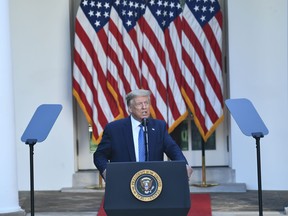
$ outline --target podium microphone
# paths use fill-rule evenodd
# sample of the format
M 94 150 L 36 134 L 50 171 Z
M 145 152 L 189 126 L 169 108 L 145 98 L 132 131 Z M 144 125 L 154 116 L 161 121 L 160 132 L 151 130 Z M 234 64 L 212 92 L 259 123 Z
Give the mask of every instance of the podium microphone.
M 149 161 L 149 153 L 148 138 L 148 132 L 147 128 L 148 120 L 147 118 L 143 118 L 142 120 L 142 124 L 144 128 L 144 134 L 145 150 L 145 161 Z

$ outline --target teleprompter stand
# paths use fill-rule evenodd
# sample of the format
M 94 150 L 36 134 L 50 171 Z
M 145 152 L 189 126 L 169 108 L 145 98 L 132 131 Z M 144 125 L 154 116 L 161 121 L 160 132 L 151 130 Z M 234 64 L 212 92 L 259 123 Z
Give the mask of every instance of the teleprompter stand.
M 47 137 L 51 129 L 59 115 L 62 109 L 62 106 L 58 104 L 43 104 L 38 107 L 23 134 L 21 138 L 21 141 L 28 145 L 29 145 L 30 153 L 30 189 L 31 211 L 31 216 L 34 216 L 34 164 L 33 160 L 34 150 L 34 146 L 37 142 L 41 142 L 45 140 Z
M 269 133 L 269 132 L 264 123 L 251 102 L 248 99 L 242 98 L 240 99 L 229 99 L 225 101 L 227 107 L 243 134 L 247 136 L 251 136 L 256 139 L 257 161 L 258 186 L 258 196 L 259 212 L 259 216 L 263 216 L 262 195 L 261 171 L 260 145 L 260 139 Z

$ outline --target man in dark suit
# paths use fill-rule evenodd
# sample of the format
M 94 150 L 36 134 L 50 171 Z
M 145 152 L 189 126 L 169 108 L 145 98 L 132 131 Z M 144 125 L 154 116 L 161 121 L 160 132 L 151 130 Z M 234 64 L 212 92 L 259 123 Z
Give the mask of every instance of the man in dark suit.
M 174 160 L 185 161 L 187 165 L 187 173 L 189 178 L 192 173 L 192 168 L 188 165 L 187 161 L 179 147 L 167 132 L 165 121 L 150 118 L 150 91 L 142 89 L 137 89 L 126 95 L 126 100 L 130 116 L 126 118 L 114 121 L 106 125 L 103 134 L 102 139 L 94 154 L 94 163 L 105 180 L 106 175 L 106 167 L 108 162 L 132 162 L 145 160 L 141 155 L 143 154 L 139 145 L 138 141 L 141 136 L 139 132 L 144 120 L 147 128 L 148 148 L 146 148 L 146 158 L 150 161 L 163 161 L 164 153 L 166 154 L 169 159 Z M 147 150 L 149 151 L 147 156 Z

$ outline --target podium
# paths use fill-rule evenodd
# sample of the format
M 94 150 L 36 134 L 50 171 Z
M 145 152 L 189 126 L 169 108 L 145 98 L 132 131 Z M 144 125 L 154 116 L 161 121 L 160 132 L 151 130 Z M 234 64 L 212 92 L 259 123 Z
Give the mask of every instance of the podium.
M 145 216 L 176 216 L 187 216 L 190 209 L 190 192 L 186 167 L 186 163 L 181 161 L 164 161 L 159 162 L 115 162 L 107 164 L 106 179 L 106 184 L 104 202 L 104 208 L 108 216 Z

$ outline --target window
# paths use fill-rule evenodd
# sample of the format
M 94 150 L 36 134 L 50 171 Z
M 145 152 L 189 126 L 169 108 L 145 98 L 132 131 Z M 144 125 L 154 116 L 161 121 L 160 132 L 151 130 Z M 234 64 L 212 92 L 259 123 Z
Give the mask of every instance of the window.
M 194 151 L 203 149 L 202 148 L 202 142 L 205 142 L 204 141 L 201 136 L 198 129 L 195 124 L 193 119 L 189 118 L 188 118 L 180 124 L 174 130 L 171 134 L 172 137 L 180 147 L 181 147 L 182 151 L 188 151 L 190 148 Z M 215 132 L 214 132 L 207 141 L 205 145 L 205 149 L 208 150 L 215 150 L 216 148 L 216 136 Z M 189 134 L 191 137 L 191 139 L 189 139 Z M 189 140 L 191 140 L 190 144 Z

